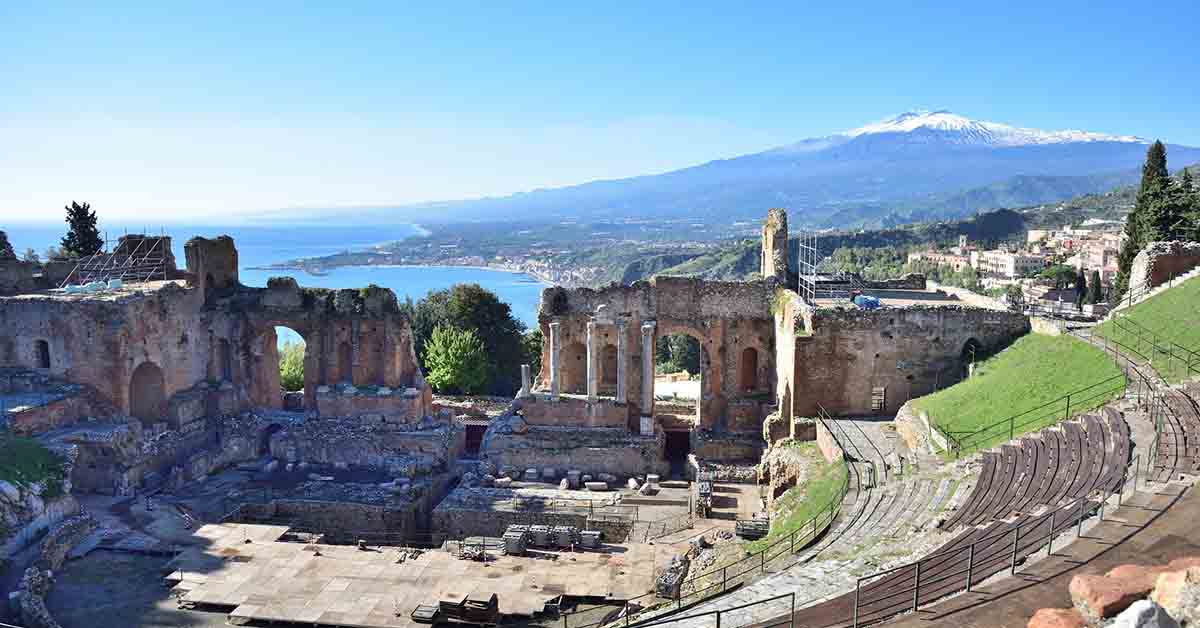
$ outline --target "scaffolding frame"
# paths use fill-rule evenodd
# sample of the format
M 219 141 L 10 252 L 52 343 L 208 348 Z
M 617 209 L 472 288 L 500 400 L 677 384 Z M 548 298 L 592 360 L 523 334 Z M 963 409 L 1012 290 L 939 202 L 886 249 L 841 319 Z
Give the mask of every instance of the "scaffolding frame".
M 817 237 L 815 233 L 804 230 L 799 232 L 797 249 L 798 257 L 798 286 L 797 291 L 806 302 L 811 304 L 815 302 L 819 275 L 817 271 L 821 256 L 817 248 Z
M 146 282 L 157 279 L 165 280 L 169 279 L 166 261 L 170 252 L 165 250 L 163 243 L 166 237 L 165 231 L 160 228 L 159 235 L 137 234 L 142 236 L 131 251 L 122 251 L 121 240 L 117 239 L 112 253 L 107 252 L 114 241 L 107 239 L 107 233 L 99 250 L 94 254 L 81 258 L 60 284 L 60 290 L 71 284 L 85 285 L 97 281 L 107 283 L 114 279 L 130 283 Z

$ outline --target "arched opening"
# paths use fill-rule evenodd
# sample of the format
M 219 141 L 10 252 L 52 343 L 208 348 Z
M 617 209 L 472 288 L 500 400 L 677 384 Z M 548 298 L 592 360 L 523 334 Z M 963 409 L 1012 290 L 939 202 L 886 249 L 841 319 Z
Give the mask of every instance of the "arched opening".
M 575 342 L 567 345 L 561 350 L 561 365 L 560 370 L 561 392 L 575 394 L 586 394 L 586 348 L 583 343 Z
M 228 339 L 221 338 L 213 340 L 212 349 L 211 362 L 209 368 L 209 378 L 224 381 L 232 381 L 233 363 L 231 345 Z
M 48 342 L 44 340 L 37 340 L 35 343 L 35 351 L 36 367 L 42 369 L 49 369 L 51 365 L 50 350 Z
M 966 379 L 970 376 L 972 365 L 985 357 L 982 344 L 976 338 L 969 338 L 965 343 L 960 353 L 961 375 L 962 379 Z
M 753 392 L 757 390 L 758 386 L 758 353 L 756 349 L 752 347 L 747 347 L 742 351 L 739 363 L 738 386 L 739 391 L 744 392 Z
M 154 362 L 144 362 L 132 373 L 129 389 L 130 414 L 139 419 L 145 424 L 151 424 L 161 421 L 165 412 L 165 385 L 162 371 Z
M 279 387 L 283 409 L 291 411 L 304 411 L 304 404 L 306 351 L 306 343 L 303 337 L 293 329 L 283 326 L 276 326 L 275 331 L 277 340 Z
M 610 395 L 615 395 L 617 384 L 618 358 L 617 349 L 616 345 L 605 345 L 601 352 L 600 370 L 601 380 L 600 382 L 603 394 Z
M 655 357 L 656 380 L 655 387 L 656 396 L 685 399 L 699 399 L 702 395 L 703 387 L 704 353 L 697 339 L 686 333 L 677 333 L 658 337 L 656 342 Z
M 270 443 L 272 436 L 282 430 L 282 426 L 277 423 L 272 423 L 260 432 L 258 443 L 257 453 L 260 457 L 270 454 Z
M 338 365 L 338 382 L 353 383 L 354 379 L 353 362 L 353 348 L 349 342 L 343 342 L 338 347 L 337 357 Z

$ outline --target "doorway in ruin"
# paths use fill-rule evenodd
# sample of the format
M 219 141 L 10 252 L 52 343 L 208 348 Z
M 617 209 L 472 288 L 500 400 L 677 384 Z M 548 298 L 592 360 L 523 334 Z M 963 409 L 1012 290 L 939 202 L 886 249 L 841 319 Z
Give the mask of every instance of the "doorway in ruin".
M 49 343 L 45 340 L 39 340 L 35 342 L 36 363 L 38 369 L 49 369 L 51 365 Z
M 691 451 L 691 431 L 673 430 L 665 432 L 664 457 L 670 465 L 670 474 L 672 479 L 684 479 L 687 474 L 687 459 Z
M 130 414 L 146 425 L 160 422 L 165 414 L 165 388 L 164 377 L 161 369 L 157 364 L 147 361 L 138 366 L 131 376 L 129 388 L 129 396 Z
M 300 411 L 304 409 L 306 342 L 303 336 L 288 326 L 275 326 L 275 331 L 278 360 L 279 385 L 283 409 L 291 411 Z
M 695 425 L 701 425 L 701 412 L 706 388 L 705 373 L 708 362 L 707 353 L 697 338 L 688 333 L 674 333 L 657 337 L 655 348 L 655 399 L 669 405 L 687 405 L 693 408 Z
M 282 430 L 282 426 L 277 423 L 272 423 L 262 430 L 259 435 L 257 453 L 261 457 L 270 454 L 270 444 L 272 436 Z
M 479 419 L 469 419 L 464 423 L 465 431 L 465 444 L 463 454 L 463 458 L 477 458 L 480 453 L 484 436 L 488 426 L 488 421 Z
M 976 338 L 969 338 L 965 343 L 960 353 L 961 377 L 964 380 L 970 376 L 971 370 L 971 365 L 985 358 L 983 345 Z
M 586 348 L 583 343 L 575 342 L 566 345 L 561 351 L 561 368 L 560 372 L 561 382 L 561 392 L 573 394 L 586 394 Z

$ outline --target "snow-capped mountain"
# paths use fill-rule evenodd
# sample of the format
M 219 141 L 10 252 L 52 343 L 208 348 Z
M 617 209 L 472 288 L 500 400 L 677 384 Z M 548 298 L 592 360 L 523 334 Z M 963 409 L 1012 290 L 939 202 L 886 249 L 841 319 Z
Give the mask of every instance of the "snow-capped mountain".
M 876 223 L 884 216 L 932 218 L 959 216 L 1002 205 L 1011 207 L 1060 200 L 1085 192 L 1103 192 L 1120 183 L 1135 181 L 1148 144 L 1138 137 L 1073 130 L 1046 131 L 972 119 L 947 111 L 913 111 L 843 132 L 805 140 L 758 153 L 718 160 L 662 174 L 603 181 L 495 198 L 437 204 L 439 214 L 462 219 L 508 220 L 512 215 L 532 219 L 574 218 L 679 217 L 720 222 L 760 217 L 768 207 L 789 207 L 797 224 L 841 227 Z M 1169 162 L 1174 170 L 1200 161 L 1200 149 L 1168 145 Z M 414 217 L 429 209 L 426 205 L 409 212 Z M 986 187 L 986 194 L 972 193 Z
M 1111 142 L 1146 143 L 1144 139 L 1133 136 L 1116 136 L 1077 130 L 1049 131 L 1017 127 L 999 123 L 973 120 L 944 110 L 938 111 L 914 111 L 901 114 L 895 117 L 848 131 L 840 135 L 848 138 L 889 133 L 911 133 L 925 131 L 944 133 L 949 137 L 958 137 L 960 143 L 1004 147 L 1085 142 Z

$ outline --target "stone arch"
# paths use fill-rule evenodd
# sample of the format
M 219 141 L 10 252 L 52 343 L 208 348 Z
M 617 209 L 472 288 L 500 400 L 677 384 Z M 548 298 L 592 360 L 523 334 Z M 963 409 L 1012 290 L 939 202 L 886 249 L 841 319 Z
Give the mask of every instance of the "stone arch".
M 743 393 L 752 392 L 758 389 L 759 385 L 759 379 L 758 375 L 759 363 L 758 352 L 756 348 L 752 347 L 747 347 L 742 350 L 739 361 L 738 380 L 738 390 Z
M 134 417 L 139 419 L 145 424 L 151 424 L 161 421 L 165 412 L 165 405 L 166 399 L 164 377 L 161 368 L 153 362 L 147 360 L 137 367 L 130 378 L 129 391 L 129 402 L 130 414 Z
M 45 340 L 40 339 L 35 341 L 35 367 L 41 369 L 51 369 L 51 357 L 49 343 Z
M 560 370 L 561 384 L 561 392 L 581 395 L 586 393 L 586 375 L 587 371 L 586 356 L 586 346 L 580 342 L 573 342 L 568 344 L 561 349 L 561 366 Z

